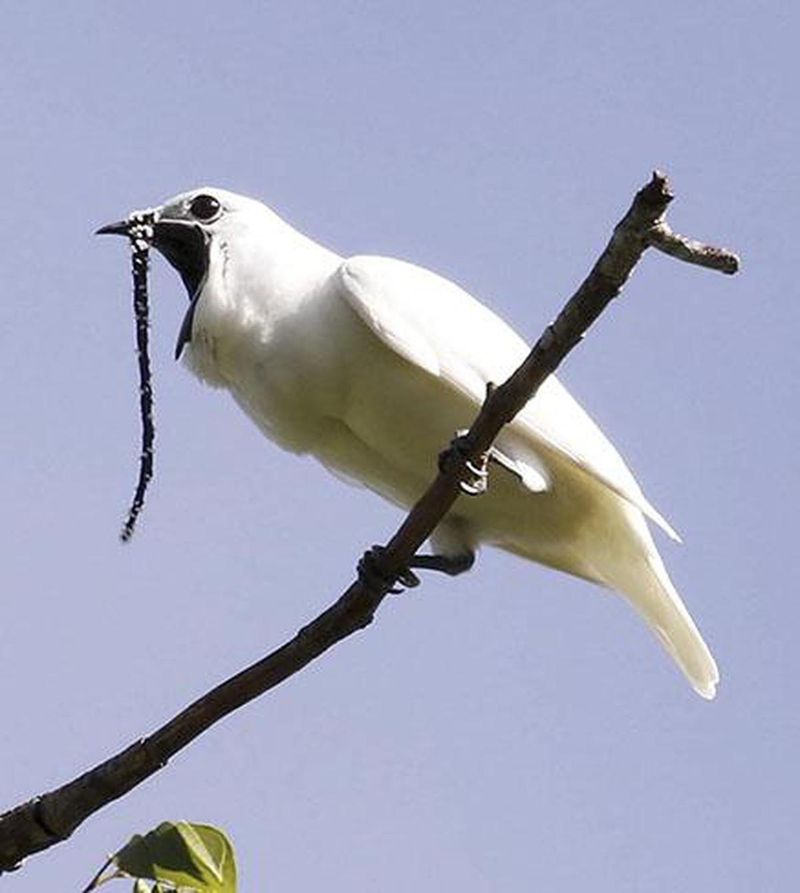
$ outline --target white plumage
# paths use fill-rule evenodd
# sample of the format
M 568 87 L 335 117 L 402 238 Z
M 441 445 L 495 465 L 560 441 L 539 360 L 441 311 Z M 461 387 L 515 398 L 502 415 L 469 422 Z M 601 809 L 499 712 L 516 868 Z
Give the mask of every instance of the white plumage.
M 205 278 L 198 283 L 188 325 L 185 360 L 200 379 L 227 389 L 267 436 L 290 451 L 312 454 L 337 474 L 364 484 L 401 506 L 410 506 L 434 476 L 437 455 L 459 429 L 468 427 L 483 399 L 487 382 L 502 383 L 527 354 L 528 346 L 506 323 L 453 283 L 415 265 L 382 257 L 342 258 L 299 233 L 259 202 L 218 189 L 203 188 L 178 196 L 158 209 L 159 221 L 189 224 L 205 234 Z M 561 384 L 553 376 L 500 436 L 496 444 L 510 467 L 493 466 L 488 493 L 477 499 L 461 498 L 437 530 L 432 543 L 441 554 L 462 555 L 485 543 L 615 589 L 627 598 L 652 629 L 700 695 L 712 699 L 718 679 L 716 664 L 669 578 L 649 532 L 645 517 L 676 535 L 646 499 L 618 452 Z M 181 269 L 174 252 L 164 252 Z

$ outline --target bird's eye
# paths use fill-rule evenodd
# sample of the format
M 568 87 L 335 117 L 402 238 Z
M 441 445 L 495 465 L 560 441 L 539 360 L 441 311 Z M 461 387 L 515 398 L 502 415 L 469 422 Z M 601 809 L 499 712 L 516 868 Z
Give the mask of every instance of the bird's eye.
M 189 208 L 190 213 L 197 219 L 201 221 L 208 222 L 218 215 L 221 208 L 220 202 L 212 196 L 207 194 L 200 194 L 191 201 Z

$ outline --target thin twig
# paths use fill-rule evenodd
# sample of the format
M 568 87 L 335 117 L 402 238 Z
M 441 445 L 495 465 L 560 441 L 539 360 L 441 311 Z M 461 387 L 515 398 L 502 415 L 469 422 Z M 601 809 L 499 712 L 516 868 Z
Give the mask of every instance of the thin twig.
M 110 855 L 86 886 L 80 893 L 90 893 L 97 888 L 104 882 L 103 877 L 104 873 L 113 863 L 114 859 L 114 855 Z
M 528 401 L 614 297 L 618 295 L 644 251 L 652 244 L 653 227 L 661 227 L 671 197 L 665 175 L 655 172 L 650 182 L 638 192 L 628 212 L 616 227 L 610 241 L 582 285 L 547 329 L 518 370 L 503 384 L 490 392 L 466 438 L 469 446 L 460 462 L 449 462 L 414 507 L 375 562 L 376 573 L 359 579 L 330 607 L 283 646 L 202 696 L 161 728 L 62 787 L 27 802 L 0 816 L 0 870 L 10 870 L 27 856 L 67 838 L 92 813 L 132 789 L 167 763 L 168 759 L 226 715 L 293 675 L 340 640 L 369 625 L 390 587 L 375 581 L 395 579 L 457 499 L 467 462 L 477 462 L 503 427 Z M 722 251 L 701 245 L 701 251 L 691 248 L 692 258 L 677 256 L 697 263 L 696 256 L 722 256 Z
M 726 249 L 708 245 L 673 232 L 664 220 L 653 226 L 647 235 L 647 240 L 650 245 L 658 250 L 685 262 L 713 269 L 730 275 L 738 272 L 740 261 L 737 255 Z

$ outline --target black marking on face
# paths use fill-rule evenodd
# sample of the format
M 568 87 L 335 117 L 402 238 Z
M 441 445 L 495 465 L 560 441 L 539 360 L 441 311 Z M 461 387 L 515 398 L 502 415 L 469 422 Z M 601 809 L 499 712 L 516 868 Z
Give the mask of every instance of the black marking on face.
M 185 345 L 190 342 L 194 316 L 198 300 L 208 274 L 210 237 L 201 226 L 187 221 L 160 219 L 154 227 L 154 245 L 180 275 L 188 293 L 190 304 L 179 330 L 175 351 L 175 359 L 179 358 Z

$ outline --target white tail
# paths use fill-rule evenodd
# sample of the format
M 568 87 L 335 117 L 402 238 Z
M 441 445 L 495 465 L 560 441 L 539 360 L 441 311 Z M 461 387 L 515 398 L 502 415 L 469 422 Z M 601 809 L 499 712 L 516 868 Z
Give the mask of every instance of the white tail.
M 709 700 L 714 698 L 719 677 L 717 664 L 669 577 L 660 556 L 654 550 L 648 555 L 642 555 L 639 561 L 625 563 L 622 567 L 616 568 L 615 579 L 608 581 L 611 586 L 623 594 L 646 621 L 666 650 L 673 658 L 698 694 Z

